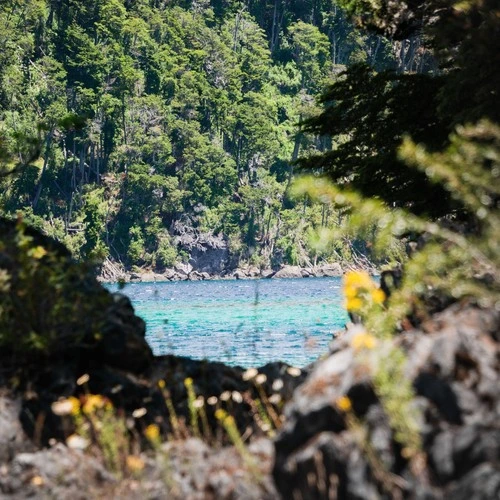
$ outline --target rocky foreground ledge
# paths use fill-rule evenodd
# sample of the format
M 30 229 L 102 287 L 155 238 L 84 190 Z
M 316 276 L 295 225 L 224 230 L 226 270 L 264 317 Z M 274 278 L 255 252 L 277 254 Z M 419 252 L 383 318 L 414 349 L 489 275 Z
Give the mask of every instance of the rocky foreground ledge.
M 408 354 L 407 373 L 417 394 L 413 405 L 421 416 L 419 429 L 423 444 L 422 456 L 410 463 L 396 440 L 366 368 L 366 357 L 358 356 L 356 339 L 362 327 L 354 325 L 332 343 L 331 353 L 325 360 L 317 362 L 306 380 L 294 393 L 292 400 L 284 410 L 284 424 L 275 442 L 274 480 L 283 498 L 322 499 L 338 498 L 359 499 L 378 498 L 484 500 L 500 498 L 500 312 L 470 306 L 454 305 L 424 322 L 420 328 L 404 332 L 393 341 Z M 363 429 L 356 429 L 347 423 L 349 415 L 365 425 Z M 349 397 L 351 408 L 346 412 L 346 408 L 335 403 Z
M 90 274 L 75 266 L 62 248 L 38 233 L 1 221 L 0 265 L 4 279 L 2 303 L 8 316 L 0 317 L 3 326 L 16 319 L 16 335 L 1 329 L 0 370 L 0 497 L 8 499 L 43 498 L 100 498 L 267 499 L 352 499 L 385 498 L 483 500 L 500 498 L 500 311 L 482 309 L 470 304 L 456 304 L 425 320 L 418 329 L 406 331 L 389 342 L 402 348 L 408 355 L 407 374 L 417 393 L 414 403 L 423 447 L 417 460 L 410 460 L 396 440 L 358 347 L 361 326 L 352 325 L 333 341 L 330 354 L 305 372 L 278 362 L 253 370 L 170 356 L 154 358 L 144 338 L 144 323 L 136 316 L 126 296 L 109 294 Z M 133 445 L 127 452 L 135 459 L 119 470 L 107 467 L 94 446 L 72 446 L 67 438 L 75 431 L 70 420 L 55 409 L 60 402 L 86 399 L 91 393 L 106 399 L 125 423 Z M 189 425 L 194 403 L 189 391 L 205 404 L 206 426 L 199 438 Z M 53 330 L 57 333 L 48 350 L 22 342 L 25 329 L 41 341 Z M 221 427 L 221 418 L 226 426 L 236 425 L 239 442 Z M 152 425 L 155 432 L 149 443 L 144 437 Z M 173 408 L 181 425 L 176 428 L 171 417 Z M 72 310 L 62 307 L 72 298 Z M 49 316 L 52 309 L 65 313 Z M 26 318 L 40 318 L 27 325 Z

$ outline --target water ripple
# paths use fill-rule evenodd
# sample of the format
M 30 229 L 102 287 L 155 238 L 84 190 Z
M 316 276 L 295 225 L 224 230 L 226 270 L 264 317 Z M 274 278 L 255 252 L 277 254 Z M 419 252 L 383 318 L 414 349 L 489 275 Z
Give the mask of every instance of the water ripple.
M 342 306 L 340 278 L 309 278 L 301 279 L 246 281 L 217 281 L 146 283 L 128 284 L 123 291 L 132 301 L 138 315 L 147 322 L 147 339 L 156 355 L 173 354 L 228 363 L 232 365 L 255 366 L 272 361 L 281 360 L 297 366 L 305 366 L 325 352 L 334 332 L 342 328 L 348 318 Z M 116 285 L 110 285 L 110 290 L 117 290 Z

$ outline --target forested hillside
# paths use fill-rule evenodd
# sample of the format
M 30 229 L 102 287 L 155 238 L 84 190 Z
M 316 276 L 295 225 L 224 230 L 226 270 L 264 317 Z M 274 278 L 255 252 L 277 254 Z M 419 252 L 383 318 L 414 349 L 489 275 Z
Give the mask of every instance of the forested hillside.
M 228 247 L 233 268 L 245 262 L 262 267 L 308 263 L 318 258 L 334 259 L 343 253 L 348 259 L 349 245 L 340 244 L 321 253 L 310 246 L 307 230 L 334 223 L 340 214 L 306 198 L 292 200 L 287 193 L 296 158 L 331 148 L 331 140 L 316 134 L 303 134 L 297 124 L 318 112 L 317 97 L 348 65 L 363 63 L 377 69 L 418 72 L 433 71 L 433 62 L 418 35 L 398 42 L 354 29 L 345 13 L 331 0 L 186 1 L 174 0 L 5 0 L 0 6 L 0 136 L 4 171 L 12 172 L 1 179 L 0 208 L 12 216 L 21 211 L 29 222 L 67 244 L 77 258 L 113 259 L 129 268 L 135 265 L 160 269 L 189 258 L 190 249 L 202 234 L 205 241 Z

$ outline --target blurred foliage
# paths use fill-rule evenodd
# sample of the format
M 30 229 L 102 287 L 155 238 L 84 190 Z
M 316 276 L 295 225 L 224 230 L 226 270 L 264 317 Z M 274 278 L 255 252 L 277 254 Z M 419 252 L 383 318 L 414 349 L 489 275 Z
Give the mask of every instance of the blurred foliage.
M 449 140 L 449 146 L 441 152 L 430 152 L 407 137 L 399 149 L 400 160 L 423 172 L 433 182 L 439 183 L 474 216 L 478 223 L 471 227 L 449 217 L 436 221 L 414 215 L 402 209 L 390 208 L 380 200 L 365 198 L 354 192 L 345 191 L 322 178 L 308 177 L 298 182 L 293 190 L 301 197 L 305 193 L 323 203 L 349 208 L 353 214 L 338 228 L 322 234 L 333 242 L 347 235 L 359 235 L 376 228 L 373 241 L 375 252 L 383 253 L 394 238 L 415 237 L 409 257 L 401 263 L 401 281 L 384 279 L 388 295 L 384 301 L 384 295 L 367 274 L 357 272 L 347 275 L 344 286 L 347 309 L 358 316 L 366 329 L 378 342 L 363 340 L 358 346 L 374 349 L 375 357 L 372 361 L 375 388 L 381 398 L 396 434 L 396 439 L 403 443 L 408 457 L 416 456 L 420 447 L 418 413 L 414 407 L 412 387 L 405 376 L 406 357 L 403 351 L 388 342 L 399 331 L 417 326 L 433 312 L 441 309 L 452 302 L 467 301 L 482 307 L 498 308 L 500 304 L 500 246 L 498 236 L 500 232 L 500 128 L 486 120 L 475 125 L 459 126 Z
M 405 61 L 403 74 L 386 71 L 377 72 L 365 65 L 355 65 L 347 68 L 322 96 L 322 113 L 304 122 L 305 129 L 322 135 L 331 142 L 331 150 L 303 156 L 301 166 L 329 176 L 333 181 L 367 196 L 379 198 L 392 206 L 403 207 L 416 214 L 425 214 L 434 218 L 449 215 L 466 220 L 472 216 L 460 199 L 418 170 L 409 168 L 398 154 L 399 145 L 405 135 L 432 152 L 441 151 L 450 144 L 448 138 L 458 124 L 465 125 L 487 119 L 494 123 L 500 122 L 500 108 L 498 92 L 500 85 L 500 30 L 498 2 L 487 0 L 426 0 L 422 2 L 396 2 L 389 0 L 340 0 L 341 4 L 352 14 L 359 25 L 377 29 L 380 33 L 400 39 Z M 431 59 L 423 57 L 427 47 L 432 55 Z M 423 45 L 416 49 L 418 39 Z M 422 64 L 428 68 L 421 72 Z
M 0 249 L 0 346 L 5 361 L 9 358 L 5 353 L 10 353 L 10 358 L 10 362 L 23 364 L 41 356 L 55 356 L 75 345 L 96 340 L 99 336 L 104 321 L 102 311 L 95 310 L 109 306 L 112 299 L 106 291 L 96 285 L 87 266 L 75 264 L 64 247 L 28 228 L 23 220 L 19 219 L 17 223 L 1 219 L 0 224 L 1 232 Z
M 330 242 L 346 236 L 360 235 L 377 228 L 373 234 L 373 250 L 382 255 L 393 238 L 412 237 L 416 240 L 410 258 L 404 263 L 403 286 L 394 292 L 394 296 L 407 299 L 416 292 L 422 299 L 436 293 L 449 294 L 455 301 L 468 297 L 478 301 L 485 306 L 494 306 L 499 297 L 500 249 L 498 239 L 500 228 L 499 200 L 500 152 L 500 130 L 497 125 L 484 121 L 476 125 L 460 126 L 450 138 L 450 145 L 442 152 L 429 152 L 406 137 L 399 151 L 401 159 L 411 166 L 425 173 L 432 182 L 439 183 L 472 214 L 477 218 L 477 223 L 472 227 L 452 218 L 445 218 L 435 221 L 416 216 L 402 209 L 390 208 L 380 200 L 362 197 L 354 192 L 346 191 L 322 178 L 307 177 L 298 182 L 294 189 L 297 195 L 302 196 L 306 193 L 321 202 L 350 209 L 351 215 L 337 228 L 323 232 L 323 236 L 330 236 Z M 409 302 L 405 300 L 407 314 L 415 303 L 414 298 Z
M 305 122 L 306 130 L 332 139 L 332 150 L 301 158 L 300 164 L 303 169 L 316 169 L 327 175 L 336 183 L 357 191 L 365 196 L 377 197 L 394 206 L 404 206 L 416 213 L 427 213 L 434 216 L 449 212 L 452 208 L 449 194 L 439 185 L 434 184 L 420 171 L 408 168 L 398 156 L 398 148 L 404 134 L 410 135 L 413 140 L 423 143 L 434 150 L 444 145 L 447 135 L 446 120 L 437 117 L 438 98 L 442 83 L 442 78 L 429 75 L 400 74 L 389 72 L 376 72 L 365 64 L 352 66 L 340 75 L 337 81 L 320 98 L 325 109 L 317 116 Z

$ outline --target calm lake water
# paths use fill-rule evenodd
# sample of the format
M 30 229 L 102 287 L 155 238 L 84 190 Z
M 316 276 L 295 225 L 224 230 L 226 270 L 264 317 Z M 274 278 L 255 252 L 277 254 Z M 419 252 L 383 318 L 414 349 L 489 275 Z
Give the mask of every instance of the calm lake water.
M 147 323 L 147 340 L 156 355 L 173 354 L 217 361 L 246 367 L 263 365 L 267 362 L 281 360 L 296 366 L 305 366 L 327 351 L 333 333 L 342 328 L 347 320 L 347 315 L 342 306 L 341 278 L 309 278 L 304 279 L 246 280 L 225 280 L 217 281 L 146 283 L 128 284 L 122 292 L 130 297 L 137 313 Z M 109 289 L 116 291 L 118 286 L 110 285 Z

